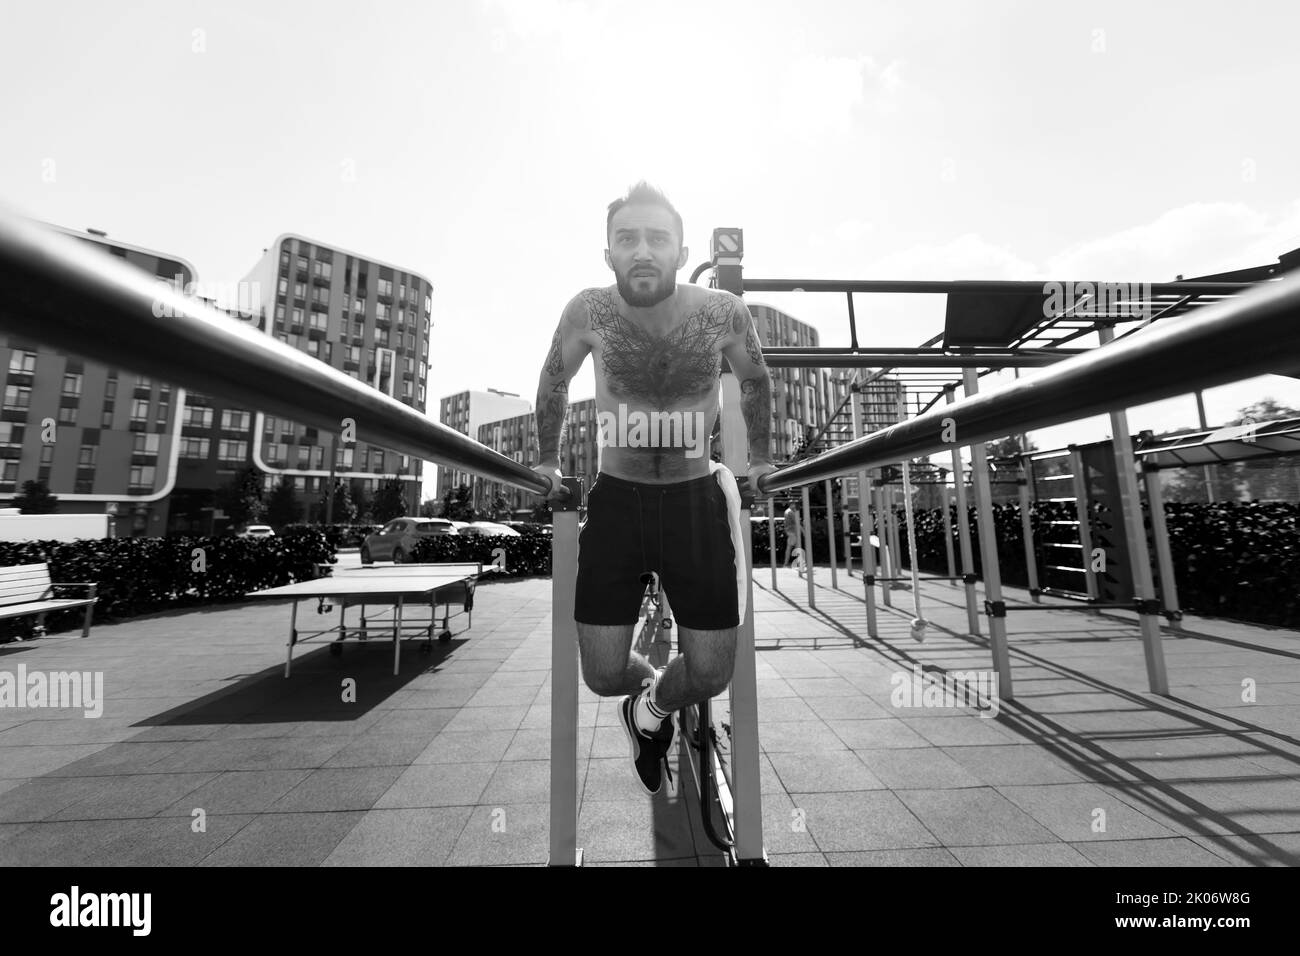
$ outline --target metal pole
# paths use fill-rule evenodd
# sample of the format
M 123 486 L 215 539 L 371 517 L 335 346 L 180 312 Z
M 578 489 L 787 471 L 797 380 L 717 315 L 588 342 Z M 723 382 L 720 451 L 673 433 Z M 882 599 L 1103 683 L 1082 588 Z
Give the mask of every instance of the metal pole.
M 860 518 L 860 535 L 862 543 L 862 562 L 864 593 L 868 633 L 871 638 L 878 638 L 877 615 L 873 580 L 876 568 L 874 550 L 871 543 L 874 520 L 871 507 L 872 489 L 867 471 L 863 469 L 857 472 L 859 494 L 858 499 Z M 856 397 L 851 404 L 851 416 L 854 439 L 861 437 L 863 430 L 862 414 L 859 401 Z
M 550 839 L 549 864 L 553 866 L 581 866 L 582 854 L 577 845 L 578 799 L 578 696 L 579 660 L 577 628 L 574 616 L 577 570 L 578 504 L 581 492 L 578 478 L 565 478 L 564 483 L 571 490 L 568 502 L 552 502 L 553 521 L 552 550 L 552 602 L 550 810 Z
M 812 530 L 809 487 L 805 485 L 801 490 L 803 518 L 802 527 L 804 550 L 804 561 L 809 607 L 815 609 L 814 574 L 814 566 L 812 558 Z
M 775 555 L 776 547 L 775 522 L 776 498 L 769 496 L 768 501 L 769 558 L 772 590 L 776 592 L 778 588 L 777 575 L 777 567 Z
M 833 492 L 831 480 L 827 479 L 824 483 L 826 506 L 826 522 L 827 526 L 831 581 L 831 589 L 838 589 L 836 544 L 835 540 L 834 503 Z
M 762 791 L 760 776 L 760 746 L 758 732 L 752 549 L 746 545 L 735 559 L 745 571 L 743 578 L 747 596 L 745 611 L 738 628 L 735 662 L 730 688 L 730 713 L 732 725 L 731 785 L 733 799 L 735 839 L 734 852 L 737 862 L 743 865 L 765 861 L 763 837 Z M 724 464 L 736 475 L 745 475 L 748 463 L 747 427 L 743 418 L 740 385 L 734 373 L 727 371 L 722 376 L 722 428 Z M 750 526 L 749 502 L 742 499 L 740 523 L 746 534 Z M 712 733 L 710 727 L 700 727 L 700 734 Z M 703 813 L 711 813 L 711 807 L 701 807 Z
M 975 583 L 973 548 L 969 519 L 969 508 L 967 499 L 960 445 L 954 441 L 951 446 L 951 453 L 958 526 L 959 540 L 967 614 L 968 632 L 974 636 L 980 636 L 981 630 Z M 954 389 L 948 387 L 945 391 L 946 404 L 951 405 L 955 402 Z
M 971 445 L 973 486 L 979 521 L 979 534 L 986 602 L 990 617 L 990 641 L 993 663 L 998 675 L 1000 697 L 1005 700 L 1013 700 L 1014 696 L 1006 628 L 1005 605 L 1003 598 L 997 548 L 997 536 L 992 509 L 987 452 L 981 439 Z M 963 373 L 963 386 L 968 399 L 978 391 L 978 373 L 973 369 L 965 369 Z
M 1022 455 L 1021 464 L 1024 475 L 1018 481 L 1022 537 L 1025 554 L 1028 585 L 1032 603 L 1041 603 L 1036 557 L 1030 509 L 1031 505 L 1028 483 L 1028 459 Z
M 1213 478 L 1213 472 L 1211 464 L 1204 464 L 1203 471 L 1207 497 L 1207 502 L 1212 503 L 1216 501 Z M 1199 427 L 1205 431 L 1208 427 L 1203 395 L 1203 390 L 1198 389 L 1194 393 L 1198 413 Z
M 1136 472 L 1134 451 L 1125 411 L 1121 408 L 1110 413 L 1120 493 L 1120 499 L 1133 568 L 1134 595 L 1137 603 L 1150 692 L 1168 696 L 1168 682 L 1161 640 L 1161 635 L 1146 533 Z M 1102 326 L 1097 333 L 1104 349 L 1114 339 L 1114 332 L 1110 326 Z
M 853 573 L 851 550 L 851 515 L 850 500 L 848 492 L 848 480 L 842 480 L 841 484 L 842 550 L 846 575 L 851 578 Z
M 953 537 L 953 530 L 950 500 L 951 492 L 946 482 L 940 486 L 942 521 L 943 521 L 947 567 L 947 574 L 950 579 L 957 579 Z
M 1181 613 L 1179 607 L 1175 571 L 1173 564 L 1159 471 L 1150 467 L 1143 472 L 1151 518 L 1153 536 L 1160 578 L 1160 594 L 1169 626 L 1175 630 L 1181 630 Z
M 875 493 L 877 504 L 876 511 L 877 533 L 880 544 L 882 577 L 887 578 L 896 577 L 887 514 L 888 510 L 885 503 L 885 486 L 880 484 L 875 487 Z M 880 581 L 882 601 L 885 607 L 892 607 L 891 581 Z

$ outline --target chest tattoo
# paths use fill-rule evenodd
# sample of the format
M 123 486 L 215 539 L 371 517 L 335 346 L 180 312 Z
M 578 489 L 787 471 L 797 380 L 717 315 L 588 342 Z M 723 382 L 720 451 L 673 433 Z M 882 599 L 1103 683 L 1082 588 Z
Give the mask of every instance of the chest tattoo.
M 601 340 L 600 356 L 609 387 L 615 393 L 644 401 L 657 408 L 666 408 L 680 401 L 694 398 L 717 387 L 720 370 L 720 343 L 730 334 L 733 317 L 731 302 L 723 296 L 711 297 L 687 315 L 681 323 L 665 335 L 656 335 L 636 325 L 619 314 L 612 295 L 608 290 L 591 290 L 583 293 L 590 314 L 590 327 Z

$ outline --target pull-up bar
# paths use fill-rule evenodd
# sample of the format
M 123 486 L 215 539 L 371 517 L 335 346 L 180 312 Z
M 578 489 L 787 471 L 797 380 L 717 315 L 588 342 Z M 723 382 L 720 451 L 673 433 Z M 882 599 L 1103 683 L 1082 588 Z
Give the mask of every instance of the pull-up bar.
M 758 489 L 763 495 L 832 477 L 939 452 L 960 445 L 972 445 L 1031 428 L 1041 428 L 1185 394 L 1191 388 L 1205 388 L 1277 370 L 1287 356 L 1300 355 L 1300 283 L 1284 280 L 1257 286 L 1231 300 L 1212 304 L 1175 324 L 1157 325 L 1117 342 L 1062 361 L 1033 378 L 1022 378 L 998 391 L 976 395 L 858 439 L 812 459 L 784 468 L 759 480 Z M 758 287 L 746 278 L 746 292 Z

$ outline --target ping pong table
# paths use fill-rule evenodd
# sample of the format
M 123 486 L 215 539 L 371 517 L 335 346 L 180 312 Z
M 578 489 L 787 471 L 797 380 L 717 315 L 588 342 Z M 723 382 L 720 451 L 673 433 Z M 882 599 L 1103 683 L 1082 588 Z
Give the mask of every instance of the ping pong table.
M 248 597 L 289 598 L 293 600 L 285 673 L 286 679 L 290 676 L 293 651 L 296 646 L 329 636 L 332 655 L 341 653 L 343 642 L 350 640 L 366 641 L 372 631 L 391 634 L 394 648 L 394 675 L 400 671 L 400 639 L 422 635 L 426 638 L 425 648 L 431 650 L 439 603 L 445 607 L 439 641 L 450 641 L 450 603 L 461 602 L 472 626 L 473 587 L 483 569 L 480 563 L 374 566 L 334 570 L 332 576 L 251 592 Z M 298 631 L 298 603 L 313 598 L 318 600 L 317 614 L 326 614 L 336 605 L 339 612 L 338 623 L 322 630 Z M 403 615 L 410 608 L 422 608 L 427 604 L 430 611 L 429 618 L 411 618 Z M 346 618 L 349 607 L 360 607 L 360 624 L 348 624 Z M 367 621 L 367 606 L 389 609 L 388 613 L 372 614 Z

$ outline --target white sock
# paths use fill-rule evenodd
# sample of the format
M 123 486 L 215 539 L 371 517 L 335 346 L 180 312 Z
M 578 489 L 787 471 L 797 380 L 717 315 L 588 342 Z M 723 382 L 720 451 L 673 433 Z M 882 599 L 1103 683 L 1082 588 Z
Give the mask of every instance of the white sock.
M 653 697 L 665 669 L 660 668 L 653 679 L 647 678 L 644 683 L 649 684 L 648 688 L 638 695 L 634 704 L 634 719 L 639 729 L 643 732 L 649 734 L 657 733 L 662 727 L 663 721 L 668 715 L 656 706 Z

